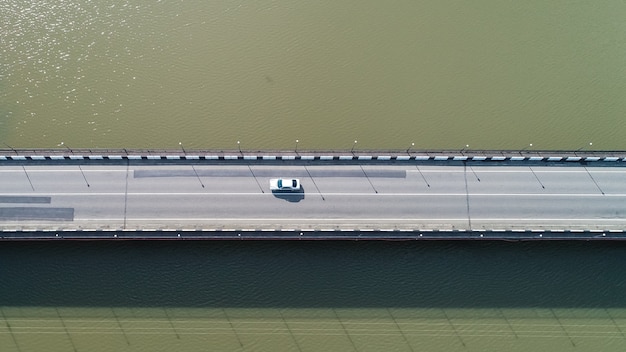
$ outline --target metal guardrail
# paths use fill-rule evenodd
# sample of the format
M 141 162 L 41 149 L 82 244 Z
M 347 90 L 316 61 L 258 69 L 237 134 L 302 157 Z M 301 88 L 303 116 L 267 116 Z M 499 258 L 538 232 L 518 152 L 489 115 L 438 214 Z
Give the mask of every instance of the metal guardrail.
M 154 162 L 197 161 L 287 161 L 291 160 L 306 161 L 393 161 L 444 162 L 448 161 L 497 162 L 518 162 L 522 161 L 545 162 L 626 162 L 626 151 L 505 151 L 478 151 L 474 150 L 468 151 L 439 150 L 403 151 L 392 150 L 384 151 L 297 151 L 279 151 L 199 150 L 106 149 L 0 149 L 0 162 L 83 161 L 101 162 L 127 160 L 150 160 Z
M 329 230 L 300 230 L 296 229 L 288 230 L 263 231 L 251 229 L 238 229 L 225 230 L 221 229 L 184 231 L 179 229 L 151 230 L 131 230 L 107 229 L 66 231 L 58 230 L 28 230 L 0 231 L 0 241 L 66 240 L 306 240 L 310 241 L 321 240 L 364 241 L 372 240 L 405 241 L 428 240 L 493 240 L 516 241 L 559 240 L 626 240 L 626 230 L 513 230 L 509 231 L 497 230 L 371 230 L 366 231 L 341 229 Z

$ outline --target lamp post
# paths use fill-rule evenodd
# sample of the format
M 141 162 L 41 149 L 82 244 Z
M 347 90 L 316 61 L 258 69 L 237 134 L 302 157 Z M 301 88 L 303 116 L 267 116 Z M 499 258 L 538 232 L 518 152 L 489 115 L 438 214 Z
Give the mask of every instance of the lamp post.
M 519 151 L 519 154 L 522 155 L 522 152 L 528 149 L 528 148 L 532 148 L 533 146 L 533 145 L 531 142 L 528 147 L 525 147 Z
M 237 142 L 239 152 L 242 153 L 239 139 Z
M 296 145 L 295 143 L 295 153 L 297 154 L 299 140 L 297 138 L 295 141 Z
M 183 142 L 179 142 L 179 146 L 180 146 L 183 152 L 183 154 L 187 155 L 186 154 L 186 152 L 182 143 Z
M 2 143 L 9 148 L 14 152 L 17 154 L 15 155 L 19 154 L 15 149 L 6 143 Z
M 70 148 L 68 147 L 70 146 L 65 145 L 64 142 L 61 142 L 59 145 L 59 146 L 67 148 L 69 151 L 73 153 L 72 149 Z
M 351 149 L 351 153 L 353 153 L 356 145 L 358 141 L 356 140 L 354 140 L 354 143 Z
M 576 151 L 581 151 L 586 147 L 584 146 L 580 148 Z M 589 144 L 589 146 L 590 148 L 593 144 L 591 141 Z
M 586 146 L 584 146 L 574 151 L 574 155 L 577 155 L 577 153 L 583 151 L 584 148 L 585 150 Z M 591 141 L 589 144 L 589 146 L 590 148 L 593 144 Z
M 460 152 L 462 156 L 464 154 L 462 153 L 470 147 L 469 144 L 466 144 L 461 150 Z
M 406 151 L 407 153 L 408 155 L 411 148 L 414 147 L 415 142 L 414 144 L 414 142 L 413 141 L 410 146 L 409 145 L 409 149 L 408 147 Z

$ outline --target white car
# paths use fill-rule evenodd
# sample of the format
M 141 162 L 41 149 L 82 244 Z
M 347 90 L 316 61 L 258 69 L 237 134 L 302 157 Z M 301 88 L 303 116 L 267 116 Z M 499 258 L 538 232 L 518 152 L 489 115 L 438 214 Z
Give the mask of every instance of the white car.
M 270 179 L 270 191 L 299 191 L 301 188 L 299 179 L 294 179 L 279 178 L 275 179 Z

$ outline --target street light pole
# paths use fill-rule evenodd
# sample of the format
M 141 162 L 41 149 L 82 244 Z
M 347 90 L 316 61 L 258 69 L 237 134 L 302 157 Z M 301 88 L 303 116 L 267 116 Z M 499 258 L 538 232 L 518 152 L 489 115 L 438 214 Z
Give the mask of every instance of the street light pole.
M 576 151 L 581 151 L 586 147 L 584 146 L 580 148 Z M 591 141 L 589 144 L 589 146 L 590 148 L 593 144 Z
M 182 143 L 183 142 L 179 142 L 179 146 L 180 146 L 183 152 L 183 154 L 187 155 L 186 154 L 186 152 Z
M 575 150 L 574 154 L 577 155 L 576 153 L 581 152 L 579 151 L 583 151 L 583 148 L 584 150 L 586 146 L 584 146 L 580 148 L 576 150 Z M 589 146 L 590 148 L 593 144 L 591 141 L 589 144 Z
M 528 149 L 528 148 L 532 148 L 533 146 L 533 145 L 531 142 L 528 147 L 525 147 L 519 151 L 519 154 L 522 155 L 522 152 Z
M 17 154 L 15 155 L 19 154 L 15 149 L 6 143 L 2 143 L 9 148 L 14 152 Z
M 298 145 L 299 141 L 297 138 L 295 141 L 296 145 L 295 143 L 295 152 L 297 155 L 298 151 L 297 151 L 298 149 Z
M 408 149 L 406 151 L 408 155 L 410 150 L 414 145 L 415 143 L 412 142 Z
M 239 139 L 237 142 L 237 143 L 240 154 L 242 153 Z
M 356 140 L 355 140 L 353 145 L 351 149 L 351 153 L 353 153 L 355 147 L 358 141 Z
M 72 154 L 73 152 L 71 148 L 68 147 L 70 146 L 65 145 L 64 142 L 62 142 L 58 145 L 67 148 Z

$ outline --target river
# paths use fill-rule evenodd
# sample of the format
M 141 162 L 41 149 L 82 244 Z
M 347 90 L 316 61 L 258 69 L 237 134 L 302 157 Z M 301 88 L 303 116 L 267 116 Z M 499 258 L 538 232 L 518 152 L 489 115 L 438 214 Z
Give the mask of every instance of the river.
M 282 0 L 159 1 L 133 0 L 109 1 L 7 0 L 0 3 L 0 137 L 9 147 L 56 147 L 62 144 L 71 148 L 179 148 L 180 142 L 188 149 L 236 149 L 238 140 L 243 150 L 292 149 L 298 139 L 300 149 L 350 149 L 357 139 L 356 149 L 406 149 L 414 143 L 416 149 L 520 149 L 572 149 L 623 150 L 626 127 L 626 65 L 626 45 L 624 41 L 626 6 L 623 1 L 584 2 L 546 1 L 503 2 L 494 0 L 458 1 L 405 1 L 393 4 L 375 0 L 294 2 Z
M 0 330 L 0 343 L 4 351 L 57 351 L 105 351 L 202 350 L 287 351 L 527 351 L 534 350 L 571 351 L 623 351 L 626 346 L 626 299 L 623 293 L 626 286 L 624 245 L 620 243 L 560 242 L 299 242 L 205 242 L 181 241 L 179 242 L 90 242 L 4 243 L 0 248 L 0 275 L 3 283 L 0 298 L 3 321 Z

